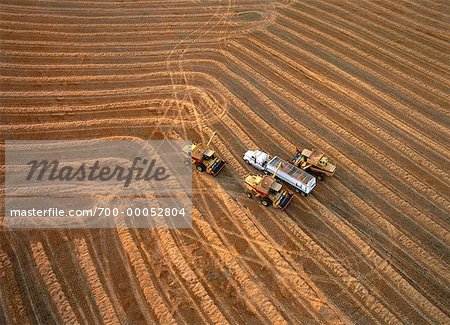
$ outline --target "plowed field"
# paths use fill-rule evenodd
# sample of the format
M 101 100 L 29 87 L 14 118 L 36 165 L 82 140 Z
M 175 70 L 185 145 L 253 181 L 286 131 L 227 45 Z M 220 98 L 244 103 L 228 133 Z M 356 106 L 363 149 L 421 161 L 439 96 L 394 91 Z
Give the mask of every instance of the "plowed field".
M 120 1 L 106 0 L 1 0 L 0 46 L 1 120 L 2 139 L 93 139 L 97 138 L 186 139 L 205 142 L 215 130 L 213 147 L 229 163 L 217 177 L 194 173 L 193 229 L 166 229 L 5 230 L 0 233 L 0 324 L 40 323 L 99 324 L 179 323 L 290 324 L 341 323 L 450 324 L 450 218 L 450 127 L 449 104 L 450 2 L 443 0 L 303 0 L 293 1 L 231 0 Z M 298 147 L 319 148 L 338 163 L 337 175 L 320 182 L 308 198 L 297 195 L 285 212 L 263 207 L 257 200 L 245 197 L 242 178 L 254 170 L 241 160 L 245 150 L 259 148 L 288 159 Z

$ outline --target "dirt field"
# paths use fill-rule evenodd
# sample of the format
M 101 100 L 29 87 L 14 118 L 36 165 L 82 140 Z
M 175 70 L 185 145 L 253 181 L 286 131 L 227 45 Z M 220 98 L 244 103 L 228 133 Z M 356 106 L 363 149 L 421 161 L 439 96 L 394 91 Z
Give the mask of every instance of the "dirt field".
M 0 236 L 0 324 L 42 323 L 96 324 L 183 323 L 283 324 L 358 323 L 450 324 L 449 248 L 450 174 L 449 58 L 450 2 L 443 0 L 356 0 L 240 1 L 180 0 L 170 1 L 54 0 L 1 0 L 1 127 L 3 139 L 69 139 L 122 138 L 207 140 L 214 130 L 218 134 L 212 145 L 229 164 L 217 178 L 195 172 L 193 230 L 97 230 L 3 231 Z M 243 163 L 242 156 L 247 148 L 259 148 L 288 159 L 298 147 L 318 147 L 339 163 L 335 177 L 324 180 L 307 199 L 297 194 L 285 213 L 266 207 L 244 195 L 242 177 L 254 170 Z

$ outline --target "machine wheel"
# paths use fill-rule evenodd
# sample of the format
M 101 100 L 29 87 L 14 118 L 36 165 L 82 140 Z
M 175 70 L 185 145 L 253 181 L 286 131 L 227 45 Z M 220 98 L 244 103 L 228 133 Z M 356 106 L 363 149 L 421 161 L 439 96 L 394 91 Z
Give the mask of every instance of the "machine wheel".
M 261 200 L 261 204 L 266 207 L 270 206 L 271 204 L 271 200 L 267 198 L 262 198 Z
M 295 188 L 295 192 L 297 193 L 301 193 L 301 191 L 297 188 Z
M 249 191 L 246 192 L 247 197 L 252 198 L 252 193 Z
M 303 192 L 301 192 L 301 195 L 305 197 L 307 196 L 307 193 Z
M 325 178 L 324 177 L 323 174 L 318 174 L 317 177 L 318 180 L 321 181 Z
M 197 163 L 196 165 L 196 169 L 201 172 L 205 172 L 206 171 L 206 167 L 205 165 L 201 163 Z
M 248 160 L 244 160 L 246 164 L 250 164 L 250 161 Z

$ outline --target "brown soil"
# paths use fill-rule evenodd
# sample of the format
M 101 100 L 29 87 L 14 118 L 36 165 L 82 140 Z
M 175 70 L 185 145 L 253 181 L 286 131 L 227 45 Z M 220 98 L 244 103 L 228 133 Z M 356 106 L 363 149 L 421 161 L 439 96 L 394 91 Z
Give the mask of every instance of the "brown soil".
M 110 323 L 225 323 L 258 324 L 367 323 L 450 324 L 449 220 L 450 200 L 449 33 L 450 3 L 440 0 L 425 0 L 223 1 L 1 0 L 1 127 L 3 139 L 87 139 L 126 136 L 144 139 L 182 139 L 205 140 L 216 130 L 213 146 L 229 164 L 217 178 L 195 172 L 193 228 L 188 230 L 4 230 L 0 235 L 0 323 Z M 288 159 L 297 147 L 318 147 L 339 163 L 336 175 L 321 182 L 307 199 L 297 195 L 284 213 L 265 207 L 244 195 L 242 177 L 253 170 L 241 161 L 244 150 L 260 148 Z

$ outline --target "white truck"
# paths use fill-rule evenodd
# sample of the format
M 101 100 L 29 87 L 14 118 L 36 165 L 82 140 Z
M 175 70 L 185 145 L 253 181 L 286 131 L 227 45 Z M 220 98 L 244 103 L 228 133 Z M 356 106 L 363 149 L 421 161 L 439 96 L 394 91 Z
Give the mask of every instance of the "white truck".
M 305 196 L 311 192 L 316 185 L 316 178 L 305 171 L 276 156 L 272 157 L 267 153 L 259 150 L 254 151 L 248 150 L 243 157 L 244 161 L 259 170 L 263 171 L 268 174 L 273 174 L 279 169 L 276 174 L 276 178 L 286 182 L 294 187 L 296 192 L 298 192 Z

